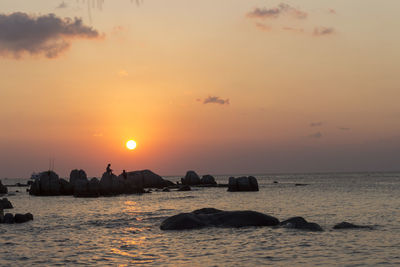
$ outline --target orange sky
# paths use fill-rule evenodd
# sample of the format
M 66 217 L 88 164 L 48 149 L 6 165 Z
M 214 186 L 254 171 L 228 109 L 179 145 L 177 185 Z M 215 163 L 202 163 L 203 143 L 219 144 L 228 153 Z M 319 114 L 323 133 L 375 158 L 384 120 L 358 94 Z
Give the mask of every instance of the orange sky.
M 279 172 L 400 170 L 400 115 L 399 100 L 400 38 L 397 33 L 400 19 L 396 12 L 400 7 L 400 1 L 347 0 L 327 1 L 243 1 L 237 0 L 205 1 L 169 0 L 164 1 L 146 0 L 139 5 L 134 1 L 51 1 L 6 0 L 1 2 L 0 25 L 0 124 L 0 177 L 29 177 L 32 171 L 47 170 L 50 158 L 55 158 L 55 171 L 66 177 L 73 168 L 83 168 L 92 176 L 99 176 L 109 161 L 116 171 L 150 168 L 163 175 L 174 174 L 183 175 L 186 170 L 193 169 L 203 174 Z M 129 151 L 123 146 L 128 139 L 137 140 L 137 150 Z

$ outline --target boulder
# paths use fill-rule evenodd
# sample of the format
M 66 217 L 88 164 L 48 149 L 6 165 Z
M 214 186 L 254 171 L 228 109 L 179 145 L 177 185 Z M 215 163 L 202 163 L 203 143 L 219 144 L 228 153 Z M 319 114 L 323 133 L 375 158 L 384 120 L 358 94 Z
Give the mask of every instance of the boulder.
M 14 216 L 10 213 L 8 213 L 4 215 L 4 223 L 8 224 L 12 224 L 16 221 L 14 221 Z
M 122 174 L 118 176 L 118 181 L 119 179 L 120 184 L 122 184 L 122 193 L 129 194 L 133 194 L 144 193 L 143 183 L 142 179 L 133 179 L 128 176 L 128 174 L 125 176 Z
M 200 181 L 202 185 L 203 184 L 211 185 L 215 185 L 217 184 L 214 177 L 210 175 L 203 175 Z
M 261 213 L 253 211 L 224 211 L 211 208 L 206 208 L 197 210 L 190 213 L 183 213 L 170 217 L 163 221 L 160 227 L 161 230 L 178 230 L 193 229 L 205 227 L 230 227 L 234 228 L 252 226 L 272 226 L 279 225 L 279 221 L 277 218 Z
M 89 195 L 94 197 L 99 196 L 100 192 L 100 182 L 97 178 L 93 178 L 89 181 L 88 186 L 88 188 L 87 188 Z
M 83 180 L 88 181 L 87 176 L 85 171 L 81 169 L 80 170 L 76 169 L 75 169 L 70 172 L 70 178 L 69 180 L 70 184 L 74 187 L 75 186 L 75 182 L 79 180 Z
M 30 193 L 31 195 L 52 196 L 56 195 L 60 195 L 61 191 L 61 184 L 60 180 L 58 176 L 55 172 L 51 171 L 46 171 L 39 174 L 38 177 L 31 186 Z
M 119 193 L 115 192 L 117 181 L 117 176 L 111 173 L 105 172 L 103 174 L 99 184 L 100 188 L 100 194 L 104 196 L 111 195 L 116 195 Z
M 160 176 L 149 170 L 138 170 L 140 171 L 136 171 L 128 172 L 125 174 L 127 175 L 126 182 L 129 184 L 134 188 L 157 188 L 161 189 L 165 187 L 171 186 L 175 185 L 172 182 L 164 179 Z
M 314 231 L 323 231 L 322 227 L 316 223 L 308 222 L 302 217 L 293 217 L 280 223 L 281 226 L 285 228 L 290 228 L 303 230 Z
M 31 213 L 27 213 L 25 214 L 15 214 L 14 218 L 14 222 L 17 223 L 22 223 L 27 222 L 31 220 L 33 220 L 33 215 Z
M 201 182 L 200 178 L 196 172 L 192 171 L 187 171 L 187 172 L 184 178 L 181 179 L 182 184 L 185 185 L 197 185 L 201 184 Z
M 12 204 L 7 198 L 4 198 L 0 200 L 0 210 L 7 209 L 13 209 L 13 205 Z
M 73 193 L 73 187 L 68 181 L 64 179 L 60 179 L 60 186 L 61 184 L 60 193 L 62 195 L 72 195 Z
M 357 225 L 347 222 L 342 222 L 338 224 L 337 224 L 332 228 L 335 229 L 371 229 L 372 231 L 373 227 L 371 226 L 361 225 Z
M 233 178 L 235 177 L 230 177 L 229 179 L 228 190 L 229 192 L 246 191 L 259 191 L 258 183 L 256 178 L 252 176 L 247 176 L 249 177 L 242 176 L 244 177 Z
M 8 188 L 2 184 L 2 182 L 0 179 L 0 194 L 7 194 L 8 192 Z
M 170 189 L 167 187 L 166 187 L 162 189 L 162 192 L 170 192 Z
M 191 191 L 191 189 L 189 185 L 183 185 L 179 187 L 177 191 Z

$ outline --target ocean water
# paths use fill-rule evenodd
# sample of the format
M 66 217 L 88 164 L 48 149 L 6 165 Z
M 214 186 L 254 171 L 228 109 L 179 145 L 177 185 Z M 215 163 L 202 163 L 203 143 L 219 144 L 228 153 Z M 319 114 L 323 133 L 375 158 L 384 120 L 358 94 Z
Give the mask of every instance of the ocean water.
M 400 173 L 360 173 L 355 174 L 320 174 L 256 175 L 260 186 L 260 192 L 227 192 L 225 188 L 195 188 L 188 192 L 154 192 L 149 194 L 87 199 L 68 196 L 52 197 L 30 197 L 24 188 L 10 187 L 9 192 L 21 191 L 7 197 L 14 205 L 13 213 L 32 212 L 35 220 L 24 224 L 0 225 L 0 266 L 54 266 L 61 265 L 76 266 L 80 265 L 119 266 L 143 265 L 178 266 L 249 266 L 262 265 L 285 266 L 400 266 Z M 316 222 L 324 228 L 325 232 L 311 232 L 291 229 L 264 227 L 249 227 L 236 229 L 224 228 L 208 228 L 186 231 L 161 231 L 159 227 L 164 218 L 183 212 L 188 212 L 205 207 L 212 207 L 225 210 L 253 210 L 272 215 L 282 220 L 295 216 L 302 216 L 309 221 Z M 374 230 L 365 229 L 353 230 L 333 230 L 332 226 L 343 221 L 375 226 Z M 228 176 L 216 176 L 218 182 L 227 184 Z M 3 184 L 11 184 L 17 181 L 3 180 Z M 308 186 L 295 186 L 295 183 L 304 183 Z M 174 182 L 179 177 L 166 177 Z

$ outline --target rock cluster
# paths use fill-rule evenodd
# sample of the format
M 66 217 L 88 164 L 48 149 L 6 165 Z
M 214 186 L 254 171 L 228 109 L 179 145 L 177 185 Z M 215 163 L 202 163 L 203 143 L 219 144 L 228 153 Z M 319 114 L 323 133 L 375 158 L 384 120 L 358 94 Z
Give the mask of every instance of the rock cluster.
M 231 177 L 229 178 L 228 189 L 229 192 L 246 191 L 259 191 L 258 183 L 256 178 L 252 176 L 244 176 L 242 177 L 237 178 Z
M 12 209 L 13 207 L 11 203 L 7 198 L 3 198 L 0 202 L 0 223 L 12 224 L 13 223 L 23 223 L 28 221 L 33 220 L 33 216 L 31 213 L 21 214 L 15 214 L 15 217 L 13 214 L 9 213 L 4 214 L 4 209 Z
M 173 185 L 173 183 L 148 170 L 137 171 L 125 173 L 118 176 L 111 173 L 105 172 L 99 181 L 97 178 L 88 179 L 84 170 L 71 170 L 69 181 L 64 179 L 60 179 L 56 173 L 52 171 L 48 171 L 40 173 L 39 178 L 34 181 L 30 188 L 29 192 L 31 195 L 42 196 L 69 195 L 73 195 L 77 197 L 90 197 L 107 196 L 123 194 L 144 193 L 144 188 L 163 188 Z
M 8 188 L 2 184 L 1 179 L 0 182 L 0 194 L 7 194 L 8 192 Z
M 217 184 L 214 177 L 210 175 L 205 175 L 200 178 L 198 174 L 194 171 L 187 171 L 187 172 L 184 178 L 181 178 L 181 181 L 182 185 L 187 185 L 191 186 L 200 185 L 217 185 Z

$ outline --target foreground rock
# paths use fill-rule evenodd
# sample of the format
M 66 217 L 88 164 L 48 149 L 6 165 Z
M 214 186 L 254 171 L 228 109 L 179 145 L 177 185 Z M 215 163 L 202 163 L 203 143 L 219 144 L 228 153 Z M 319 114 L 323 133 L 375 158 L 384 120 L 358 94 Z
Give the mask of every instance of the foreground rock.
M 8 192 L 8 188 L 2 184 L 2 182 L 0 179 L 0 194 L 7 194 Z
M 202 183 L 200 184 L 207 185 L 217 185 L 217 182 L 216 182 L 214 177 L 210 175 L 203 175 L 200 181 Z
M 280 223 L 281 226 L 286 228 L 290 228 L 303 230 L 314 231 L 323 231 L 322 227 L 316 223 L 308 222 L 302 217 L 293 217 Z
M 228 190 L 229 192 L 246 191 L 259 191 L 258 183 L 256 178 L 252 176 L 247 177 L 243 176 L 245 177 L 233 178 L 235 177 L 230 177 L 229 179 Z
M 342 222 L 342 223 L 337 224 L 332 228 L 335 229 L 372 229 L 370 230 L 375 229 L 371 226 L 356 225 L 351 223 L 346 222 Z
M 27 213 L 25 214 L 15 214 L 14 218 L 14 222 L 17 223 L 22 223 L 27 222 L 31 220 L 33 220 L 33 215 L 31 213 Z
M 199 176 L 196 172 L 192 171 L 187 171 L 187 172 L 184 178 L 181 178 L 181 183 L 184 185 L 197 185 L 201 184 L 201 180 Z
M 32 195 L 51 196 L 60 195 L 61 193 L 61 183 L 59 177 L 55 172 L 51 171 L 46 171 L 41 173 L 40 172 L 39 176 L 34 182 L 31 186 L 30 190 L 30 194 Z
M 226 211 L 210 208 L 206 208 L 204 209 L 196 210 L 190 213 L 183 213 L 170 217 L 163 221 L 160 227 L 161 230 L 180 230 L 193 229 L 205 227 L 231 227 L 262 226 L 272 226 L 279 225 L 279 220 L 276 218 L 268 215 L 253 211 Z
M 141 171 L 137 171 L 127 172 L 126 179 L 128 184 L 135 188 L 157 188 L 161 189 L 165 187 L 172 186 L 174 186 L 174 183 L 165 179 L 164 179 L 160 176 L 149 170 L 139 170 Z M 124 179 L 122 175 L 120 175 L 123 179 Z
M 0 210 L 7 209 L 13 209 L 13 205 L 11 203 L 7 198 L 4 198 L 0 200 Z

